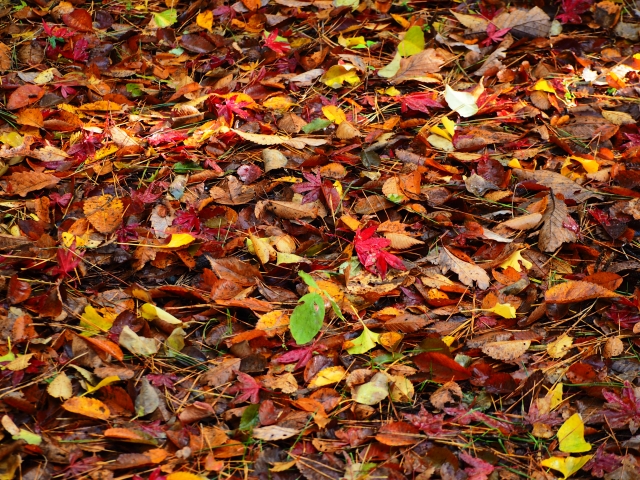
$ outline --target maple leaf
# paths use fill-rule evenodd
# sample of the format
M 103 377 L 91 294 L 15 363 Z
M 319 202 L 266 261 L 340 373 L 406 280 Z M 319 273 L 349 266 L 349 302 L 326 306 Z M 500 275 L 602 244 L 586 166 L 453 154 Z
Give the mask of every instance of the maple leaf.
M 374 274 L 379 274 L 384 280 L 388 266 L 401 270 L 407 270 L 401 259 L 396 256 L 391 254 L 383 249 L 390 245 L 390 240 L 380 237 L 372 237 L 377 229 L 377 224 L 363 230 L 358 228 L 354 241 L 354 246 L 360 262 L 366 270 Z
M 627 149 L 640 146 L 640 134 L 624 133 L 624 136 L 630 141 L 621 145 L 621 148 L 626 149 Z
M 435 94 L 417 92 L 419 93 L 411 93 L 400 98 L 401 108 L 401 112 L 404 113 L 409 109 L 429 114 L 430 112 L 428 107 L 437 108 L 443 108 L 443 105 L 435 99 Z
M 625 381 L 624 386 L 620 395 L 618 395 L 610 391 L 603 390 L 602 394 L 607 402 L 603 413 L 610 427 L 614 429 L 628 427 L 632 434 L 636 432 L 640 426 L 640 398 L 637 397 L 634 389 L 628 381 Z
M 249 119 L 249 113 L 242 109 L 250 104 L 246 101 L 235 102 L 236 97 L 231 97 L 233 98 L 226 99 L 223 103 L 216 105 L 217 115 L 224 118 L 230 125 L 232 123 L 234 114 L 245 120 Z
M 235 400 L 236 403 L 240 403 L 247 400 L 254 404 L 259 403 L 259 393 L 261 389 L 263 389 L 262 385 L 251 376 L 245 373 L 239 371 L 235 371 L 239 385 L 236 386 L 234 391 L 242 392 Z
M 278 40 L 278 29 L 275 29 L 265 38 L 264 43 L 265 46 L 275 52 L 283 55 L 290 51 L 292 46 L 286 41 Z
M 70 454 L 69 464 L 62 472 L 62 476 L 65 478 L 77 478 L 82 477 L 82 474 L 94 468 L 98 462 L 103 460 L 99 457 L 95 456 L 84 458 L 82 458 L 83 452 L 79 450 Z
M 565 13 L 556 16 L 556 19 L 565 24 L 569 23 L 574 24 L 578 24 L 582 23 L 582 19 L 580 15 L 588 11 L 593 3 L 593 0 L 562 0 L 562 8 Z
M 294 368 L 296 370 L 305 366 L 311 360 L 313 352 L 319 353 L 327 350 L 327 348 L 324 344 L 314 343 L 307 347 L 300 348 L 289 351 L 278 357 L 275 361 L 281 364 L 288 364 L 297 362 Z
M 157 132 L 152 135 L 147 139 L 148 143 L 152 146 L 157 146 L 162 144 L 171 143 L 175 144 L 184 140 L 188 138 L 188 134 L 185 132 L 170 129 L 158 132 Z
M 493 23 L 489 23 L 486 32 L 488 37 L 479 44 L 485 47 L 490 45 L 494 43 L 499 43 L 503 40 L 505 35 L 510 31 L 510 27 L 497 30 L 497 27 Z
M 619 468 L 622 464 L 624 457 L 618 455 L 606 453 L 605 450 L 606 445 L 602 444 L 597 450 L 595 454 L 583 468 L 586 471 L 591 471 L 592 475 L 599 478 L 604 477 L 605 473 L 610 473 Z
M 51 268 L 51 275 L 58 275 L 61 277 L 65 277 L 77 267 L 79 266 L 82 261 L 82 257 L 84 256 L 84 252 L 76 252 L 75 239 L 69 249 L 62 248 L 58 248 L 56 254 L 58 266 Z
M 464 407 L 450 407 L 443 410 L 449 415 L 454 416 L 452 422 L 461 424 L 462 425 L 469 425 L 474 422 L 483 423 L 492 428 L 498 429 L 502 433 L 505 435 L 509 435 L 515 432 L 514 426 L 506 420 L 503 421 L 498 418 L 500 416 L 500 412 L 496 412 L 492 417 L 484 413 L 474 409 L 468 409 Z
M 175 388 L 174 383 L 179 380 L 178 376 L 174 374 L 149 374 L 145 376 L 153 386 L 158 387 L 164 386 L 169 389 L 173 390 Z
M 72 194 L 69 192 L 62 195 L 58 195 L 60 194 L 54 192 L 49 195 L 50 200 L 53 205 L 57 205 L 63 208 L 64 208 L 68 205 L 72 198 Z
M 199 217 L 199 213 L 193 206 L 189 206 L 187 211 L 183 210 L 176 211 L 176 216 L 173 222 L 173 225 L 177 226 L 181 232 L 200 231 L 201 225 Z
M 318 200 L 322 191 L 322 180 L 320 175 L 318 172 L 312 173 L 303 172 L 303 175 L 307 182 L 299 183 L 292 186 L 293 191 L 300 194 L 305 193 L 301 203 L 303 204 L 310 203 L 316 200 Z
M 459 458 L 472 467 L 464 468 L 465 473 L 469 476 L 467 480 L 487 480 L 489 475 L 494 471 L 495 467 L 489 463 L 479 458 L 474 457 L 461 451 Z
M 420 410 L 417 414 L 403 414 L 404 418 L 409 421 L 412 425 L 421 430 L 431 437 L 439 436 L 447 433 L 444 427 L 444 414 L 440 414 L 436 415 L 429 412 L 421 405 Z

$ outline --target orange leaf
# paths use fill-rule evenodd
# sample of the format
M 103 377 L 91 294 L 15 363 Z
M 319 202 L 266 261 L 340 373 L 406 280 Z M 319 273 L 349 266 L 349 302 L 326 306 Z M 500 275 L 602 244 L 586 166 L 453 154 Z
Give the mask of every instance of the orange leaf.
M 599 298 L 610 298 L 619 297 L 620 295 L 597 284 L 583 281 L 567 281 L 567 282 L 556 285 L 549 289 L 545 294 L 545 301 L 548 303 L 560 303 L 560 304 L 577 302 Z
M 124 354 L 118 345 L 108 340 L 104 339 L 85 337 L 79 336 L 84 340 L 91 345 L 94 349 L 98 350 L 99 356 L 101 351 L 112 356 L 121 362 L 124 358 Z
M 375 438 L 377 440 L 385 445 L 392 446 L 405 446 L 417 444 L 420 440 L 420 434 L 416 427 L 406 422 L 391 422 L 381 427 Z
M 73 397 L 65 402 L 62 406 L 67 411 L 92 418 L 103 420 L 108 420 L 110 413 L 109 408 L 102 402 L 96 399 L 84 397 Z
M 37 85 L 23 85 L 15 90 L 9 97 L 6 108 L 9 110 L 15 110 L 26 106 L 36 102 L 44 95 L 44 89 Z
M 124 211 L 124 207 L 121 200 L 108 194 L 97 197 L 91 197 L 85 200 L 83 208 L 84 212 L 92 226 L 99 232 L 107 234 L 115 231 L 121 222 Z

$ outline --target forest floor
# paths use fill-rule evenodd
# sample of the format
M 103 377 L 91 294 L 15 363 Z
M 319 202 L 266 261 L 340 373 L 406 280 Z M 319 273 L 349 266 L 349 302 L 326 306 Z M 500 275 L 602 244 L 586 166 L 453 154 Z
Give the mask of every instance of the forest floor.
M 640 137 L 640 11 L 635 3 L 585 0 L 525 1 L 242 0 L 230 5 L 219 0 L 0 1 L 0 479 L 272 480 L 491 480 L 575 478 L 640 479 Z

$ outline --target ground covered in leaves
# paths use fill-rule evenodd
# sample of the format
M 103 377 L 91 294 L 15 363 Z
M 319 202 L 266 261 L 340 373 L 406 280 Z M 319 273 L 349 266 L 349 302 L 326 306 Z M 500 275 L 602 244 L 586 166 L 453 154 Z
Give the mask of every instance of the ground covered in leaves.
M 640 115 L 640 13 L 635 3 L 585 0 L 533 1 L 240 0 L 85 1 L 0 0 L 0 480 L 65 478 L 162 480 L 233 479 L 546 480 L 568 478 L 640 479 L 640 288 L 640 132 L 636 123 Z

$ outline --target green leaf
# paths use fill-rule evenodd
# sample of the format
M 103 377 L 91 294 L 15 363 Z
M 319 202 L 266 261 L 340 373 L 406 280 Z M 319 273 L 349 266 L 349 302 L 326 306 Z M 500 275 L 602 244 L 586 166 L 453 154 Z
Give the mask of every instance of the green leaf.
M 175 173 L 180 174 L 184 174 L 188 173 L 192 171 L 200 171 L 205 169 L 198 164 L 194 162 L 179 162 L 174 165 L 174 169 Z
M 301 128 L 303 132 L 309 134 L 325 128 L 332 124 L 330 120 L 319 118 L 315 119 Z
M 406 33 L 404 39 L 398 44 L 398 52 L 403 57 L 408 57 L 414 55 L 423 51 L 425 46 L 424 32 L 422 30 L 420 26 L 412 26 Z
M 174 9 L 169 9 L 162 12 L 154 14 L 155 23 L 157 24 L 159 28 L 165 28 L 170 26 L 174 24 L 177 20 L 177 11 Z
M 36 434 L 31 432 L 24 429 L 20 429 L 19 433 L 17 435 L 13 435 L 12 438 L 15 440 L 24 440 L 27 444 L 32 445 L 40 445 L 42 442 L 42 437 Z
M 299 273 L 298 274 L 309 288 L 310 287 L 320 290 L 320 288 L 315 281 L 312 276 L 301 270 L 297 272 Z
M 362 354 L 374 348 L 379 341 L 380 334 L 375 333 L 370 330 L 364 325 L 364 329 L 361 335 L 355 339 L 350 341 L 349 343 L 351 346 L 347 348 L 347 352 L 351 354 Z
M 126 89 L 133 97 L 137 97 L 142 96 L 144 92 L 141 89 L 140 85 L 135 83 L 130 83 L 126 84 Z
M 172 357 L 182 350 L 185 346 L 185 338 L 186 332 L 181 328 L 175 328 L 165 342 L 166 352 L 167 350 L 167 356 Z
M 242 414 L 239 426 L 239 430 L 246 431 L 251 430 L 254 426 L 258 425 L 259 421 L 259 404 L 252 404 L 245 409 Z
M 293 312 L 290 319 L 290 330 L 294 339 L 298 345 L 306 344 L 312 340 L 322 327 L 325 313 L 324 300 L 321 295 L 314 293 L 310 293 L 303 296 L 300 300 L 301 304 L 296 307 Z

